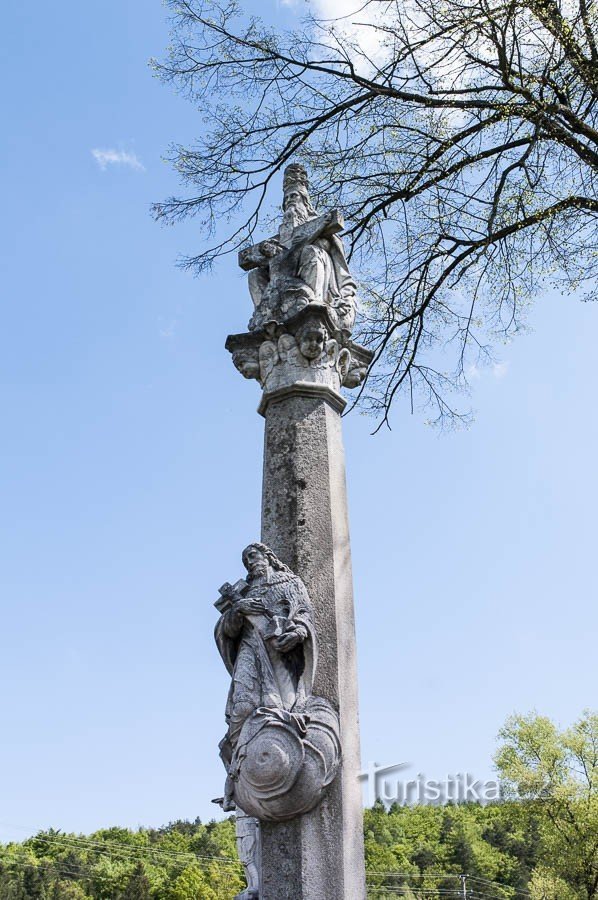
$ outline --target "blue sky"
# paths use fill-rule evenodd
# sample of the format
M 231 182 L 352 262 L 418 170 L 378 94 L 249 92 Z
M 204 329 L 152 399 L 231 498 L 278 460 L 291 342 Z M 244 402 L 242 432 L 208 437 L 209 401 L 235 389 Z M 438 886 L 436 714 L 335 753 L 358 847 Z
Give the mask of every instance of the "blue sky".
M 157 0 L 106 0 L 82 4 L 66 0 L 59 4 L 9 4 L 3 14 L 3 173 L 2 258 L 0 540 L 0 675 L 3 687 L 0 751 L 0 841 L 50 826 L 84 832 L 107 824 L 157 825 L 179 817 L 212 816 L 223 779 L 216 746 L 222 734 L 227 678 L 212 640 L 217 587 L 241 575 L 240 550 L 259 534 L 262 432 L 257 385 L 240 379 L 222 346 L 227 333 L 243 330 L 251 307 L 242 276 L 230 259 L 211 277 L 195 279 L 174 267 L 178 253 L 193 252 L 202 238 L 195 224 L 164 230 L 150 220 L 149 204 L 176 190 L 175 177 L 162 159 L 170 141 L 190 141 L 200 126 L 200 113 L 152 78 L 146 62 L 169 42 L 163 7 Z M 441 436 L 403 408 L 395 414 L 394 430 L 370 437 L 372 421 L 354 414 L 345 421 L 357 610 L 363 761 L 408 761 L 432 779 L 460 770 L 489 776 L 496 733 L 508 713 L 536 708 L 566 725 L 596 701 L 596 349 L 598 307 L 550 294 L 531 313 L 533 332 L 502 349 L 502 364 L 472 382 L 477 421 L 470 430 Z M 271 1 L 272 17 L 294 14 Z

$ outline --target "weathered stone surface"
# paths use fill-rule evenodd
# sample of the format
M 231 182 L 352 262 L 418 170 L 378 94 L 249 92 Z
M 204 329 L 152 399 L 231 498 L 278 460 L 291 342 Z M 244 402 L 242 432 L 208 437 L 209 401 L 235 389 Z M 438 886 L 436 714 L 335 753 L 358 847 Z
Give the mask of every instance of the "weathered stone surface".
M 259 886 L 261 861 L 260 852 L 260 827 L 259 822 L 256 818 L 245 815 L 241 810 L 237 810 L 236 821 L 236 841 L 239 858 L 244 868 L 247 885 L 246 889 L 236 896 L 234 900 L 259 900 Z
M 352 341 L 347 344 L 351 357 L 348 370 L 343 379 L 343 387 L 351 389 L 360 386 L 365 378 L 369 367 L 374 357 L 374 353 L 366 348 Z
M 323 324 L 315 319 L 310 319 L 298 330 L 297 335 L 283 334 L 275 341 L 265 341 L 261 346 L 259 352 L 260 378 L 264 391 L 271 392 L 299 381 L 325 384 L 338 392 L 350 368 L 351 356 L 348 350 L 340 348 L 336 340 L 328 338 L 328 334 Z
M 335 708 L 324 698 L 312 695 L 312 686 L 317 664 L 317 637 L 310 598 L 302 581 L 263 543 L 254 543 L 245 548 L 242 558 L 248 572 L 247 579 L 223 585 L 216 605 L 221 614 L 215 630 L 217 645 L 232 680 L 226 707 L 227 732 L 219 747 L 227 773 L 222 809 L 240 808 L 247 815 L 266 821 L 284 821 L 309 811 L 320 801 L 324 790 L 337 774 L 341 755 L 338 718 Z
M 254 307 L 254 312 L 248 326 L 250 332 L 261 332 L 272 326 L 286 323 L 312 303 L 325 305 L 336 329 L 349 339 L 355 322 L 356 304 L 356 284 L 349 271 L 342 243 L 337 233 L 343 229 L 343 221 L 338 209 L 319 216 L 310 201 L 307 174 L 301 165 L 290 165 L 285 171 L 283 187 L 283 218 L 278 235 L 239 252 L 239 265 L 249 273 L 248 284 Z
M 338 716 L 333 706 L 321 697 L 310 697 L 291 713 L 260 708 L 247 720 L 240 734 L 237 749 L 231 768 L 235 783 L 234 795 L 239 807 L 262 821 L 280 822 L 295 818 L 311 810 L 321 801 L 324 789 L 333 781 L 338 771 L 341 755 Z
M 351 341 L 343 340 L 338 331 L 334 330 L 328 311 L 323 305 L 312 304 L 284 326 L 271 327 L 268 332 L 229 335 L 225 347 L 231 352 L 234 364 L 245 378 L 258 380 L 266 394 L 297 382 L 307 382 L 326 385 L 338 393 L 342 387 L 354 388 L 363 382 L 373 355 L 371 351 Z
M 323 643 L 313 686 L 314 693 L 327 699 L 338 710 L 343 758 L 340 776 L 328 788 L 321 803 L 311 812 L 286 824 L 262 823 L 262 900 L 362 900 L 365 896 L 361 795 L 358 777 L 360 766 L 356 659 L 351 565 L 343 447 L 339 412 L 320 394 L 302 395 L 299 385 L 294 392 L 269 403 L 265 411 L 266 423 L 262 512 L 262 538 L 303 580 L 312 599 L 315 627 Z
M 339 233 L 344 229 L 344 220 L 339 210 L 333 210 L 322 216 L 315 216 L 308 218 L 301 224 L 293 224 L 297 217 L 296 212 L 291 219 L 287 214 L 286 221 L 280 226 L 278 238 L 270 238 L 243 249 L 239 252 L 238 261 L 240 268 L 248 272 L 255 268 L 266 264 L 274 253 L 284 249 L 283 236 L 289 241 L 300 242 L 307 242 L 324 233 Z M 291 179 L 287 179 L 288 186 Z M 282 232 L 286 228 L 286 235 Z M 306 200 L 310 203 L 308 195 Z M 283 210 L 288 213 L 289 203 L 287 210 Z
M 220 748 L 229 775 L 223 807 L 239 806 L 259 818 L 260 841 L 252 819 L 241 820 L 237 829 L 250 865 L 246 898 L 255 896 L 255 869 L 260 849 L 260 900 L 365 900 L 356 660 L 351 567 L 344 461 L 340 415 L 346 404 L 340 389 L 357 387 L 363 380 L 374 354 L 351 340 L 356 308 L 356 285 L 350 273 L 339 234 L 344 225 L 337 209 L 319 216 L 310 202 L 306 172 L 301 166 L 290 166 L 285 173 L 283 219 L 277 235 L 241 252 L 239 263 L 249 274 L 249 288 L 255 306 L 248 333 L 228 336 L 226 345 L 238 370 L 247 378 L 257 380 L 263 389 L 259 411 L 266 419 L 262 508 L 262 539 L 275 571 L 289 574 L 307 598 L 301 618 L 290 616 L 293 648 L 303 661 L 299 680 L 288 690 L 280 688 L 285 679 L 257 677 L 248 624 L 264 618 L 264 604 L 275 617 L 282 614 L 273 608 L 290 588 L 277 576 L 260 590 L 249 565 L 248 580 L 222 586 L 217 604 L 221 614 L 219 647 L 234 679 L 227 711 L 229 730 Z M 286 648 L 270 644 L 268 665 L 274 673 L 283 670 Z M 284 640 L 288 628 L 282 623 L 272 638 Z M 279 684 L 277 699 L 268 688 L 270 682 Z M 260 604 L 243 610 L 237 603 Z M 317 643 L 321 650 L 315 666 Z

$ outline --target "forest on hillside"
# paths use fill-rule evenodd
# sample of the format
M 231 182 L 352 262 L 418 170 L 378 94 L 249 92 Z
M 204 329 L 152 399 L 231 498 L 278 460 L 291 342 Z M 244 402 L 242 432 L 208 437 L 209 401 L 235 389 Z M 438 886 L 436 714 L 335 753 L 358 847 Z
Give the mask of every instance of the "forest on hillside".
M 531 804 L 512 801 L 490 805 L 395 807 L 388 810 L 380 803 L 365 812 L 365 835 L 369 898 L 395 896 L 436 900 L 440 897 L 499 898 L 533 897 L 537 900 L 571 900 L 588 896 L 584 889 L 566 884 L 551 858 L 552 846 L 543 813 Z M 48 830 L 20 843 L 0 847 L 0 900 L 177 900 L 229 900 L 245 885 L 235 849 L 234 817 L 210 823 L 176 821 L 162 828 L 131 830 L 115 827 L 84 836 Z
M 570 728 L 562 730 L 547 718 L 536 715 L 510 717 L 501 731 L 495 761 L 504 799 L 487 805 L 475 803 L 386 807 L 379 801 L 365 812 L 364 826 L 368 900 L 394 896 L 415 900 L 485 900 L 593 900 L 598 897 L 598 714 L 587 712 Z M 43 831 L 24 841 L 0 845 L 0 900 L 229 900 L 244 887 L 242 868 L 237 857 L 234 816 L 217 822 L 176 821 L 160 828 L 106 828 L 85 836 L 54 830 Z

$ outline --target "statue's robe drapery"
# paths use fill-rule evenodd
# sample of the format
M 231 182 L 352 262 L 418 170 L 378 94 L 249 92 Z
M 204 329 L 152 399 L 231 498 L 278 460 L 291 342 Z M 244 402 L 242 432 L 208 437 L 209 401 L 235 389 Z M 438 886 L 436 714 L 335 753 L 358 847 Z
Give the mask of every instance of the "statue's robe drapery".
M 339 298 L 355 294 L 356 290 L 356 283 L 349 270 L 342 242 L 339 236 L 335 234 L 317 239 L 311 246 L 318 248 L 329 257 L 331 264 L 330 276 L 327 284 L 328 296 L 321 297 L 324 302 L 333 302 Z
M 314 295 L 314 301 L 326 304 L 336 317 L 342 330 L 351 332 L 355 319 L 355 300 L 356 284 L 349 271 L 341 239 L 336 234 L 320 238 L 304 247 L 300 253 L 297 268 L 297 276 L 312 288 Z
M 342 241 L 337 234 L 325 234 L 303 242 L 282 244 L 282 249 L 265 265 L 252 269 L 249 274 L 249 286 L 255 309 L 249 325 L 250 330 L 258 330 L 271 322 L 282 322 L 296 314 L 310 302 L 322 303 L 329 308 L 337 327 L 342 331 L 351 333 L 355 320 L 355 305 L 356 283 L 349 270 Z
M 303 642 L 286 653 L 276 649 L 273 639 L 267 639 L 275 620 L 263 614 L 247 617 L 235 612 L 234 605 L 221 616 L 215 628 L 216 643 L 226 667 L 232 678 L 226 708 L 227 734 L 221 743 L 221 754 L 225 765 L 229 763 L 242 727 L 247 718 L 260 707 L 299 712 L 311 692 L 316 660 L 316 639 L 311 606 L 306 588 L 300 578 L 289 572 L 271 570 L 268 578 L 258 578 L 250 580 L 247 596 L 261 601 L 273 616 L 302 628 L 305 634 Z

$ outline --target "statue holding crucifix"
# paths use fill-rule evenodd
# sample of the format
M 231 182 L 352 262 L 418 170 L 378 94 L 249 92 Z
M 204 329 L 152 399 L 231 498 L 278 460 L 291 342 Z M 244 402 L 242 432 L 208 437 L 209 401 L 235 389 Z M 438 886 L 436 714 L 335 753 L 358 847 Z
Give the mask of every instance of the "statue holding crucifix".
M 226 346 L 232 355 L 233 363 L 245 378 L 258 380 L 266 396 L 298 382 L 326 386 L 338 394 L 342 387 L 352 389 L 362 384 L 373 355 L 370 350 L 351 340 L 356 314 L 356 284 L 350 273 L 339 233 L 343 230 L 343 217 L 337 209 L 319 216 L 310 200 L 307 175 L 302 165 L 292 164 L 284 172 L 283 220 L 276 235 L 239 252 L 239 266 L 246 271 L 254 309 L 246 334 L 229 335 Z
M 247 546 L 242 557 L 248 572 L 247 580 L 241 579 L 233 586 L 227 583 L 220 590 L 221 598 L 215 603 L 220 615 L 215 631 L 216 644 L 232 679 L 225 713 L 228 730 L 220 745 L 221 756 L 227 772 L 224 797 L 220 801 L 225 812 L 240 808 L 247 815 L 278 822 L 293 817 L 312 808 L 320 799 L 324 789 L 334 778 L 339 765 L 338 718 L 333 708 L 323 698 L 314 696 L 311 691 L 317 656 L 317 641 L 311 604 L 305 585 L 267 546 L 259 542 Z
M 249 324 L 250 332 L 263 331 L 273 324 L 280 325 L 291 320 L 310 304 L 316 304 L 327 309 L 334 331 L 345 340 L 349 339 L 354 325 L 356 285 L 349 271 L 342 243 L 338 234 L 344 227 L 343 218 L 337 209 L 319 217 L 311 203 L 307 175 L 302 165 L 294 164 L 285 169 L 283 186 L 283 219 L 277 235 L 242 251 L 239 256 L 240 267 L 249 271 L 249 288 L 255 309 Z

